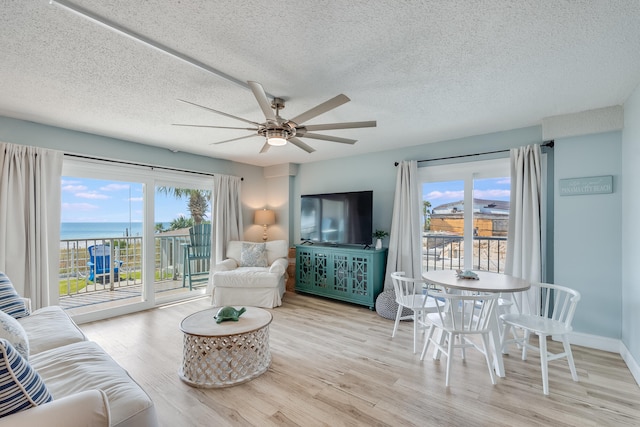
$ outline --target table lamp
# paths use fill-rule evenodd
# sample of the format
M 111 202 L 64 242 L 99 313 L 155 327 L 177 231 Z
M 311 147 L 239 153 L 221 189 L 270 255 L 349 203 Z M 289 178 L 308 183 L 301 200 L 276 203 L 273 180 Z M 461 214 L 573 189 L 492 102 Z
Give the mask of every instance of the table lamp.
M 266 241 L 267 239 L 267 226 L 275 224 L 275 216 L 274 211 L 266 209 L 256 210 L 254 217 L 254 223 L 260 225 L 264 226 L 263 240 Z

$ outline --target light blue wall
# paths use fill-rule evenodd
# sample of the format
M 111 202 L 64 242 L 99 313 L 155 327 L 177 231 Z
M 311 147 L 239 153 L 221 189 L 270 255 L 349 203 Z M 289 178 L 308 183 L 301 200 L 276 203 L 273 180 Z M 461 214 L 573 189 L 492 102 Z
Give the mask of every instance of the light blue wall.
M 340 159 L 301 164 L 295 180 L 293 202 L 296 204 L 293 209 L 292 223 L 294 242 L 299 243 L 299 231 L 300 195 L 307 194 L 364 190 L 374 190 L 373 229 L 390 230 L 395 190 L 397 169 L 393 163 L 405 160 L 422 160 L 502 150 L 541 142 L 542 134 L 540 127 L 536 126 L 521 129 L 440 142 Z M 497 154 L 453 160 L 421 163 L 419 167 L 439 164 L 497 158 L 510 156 L 507 152 Z M 361 141 L 357 144 L 366 144 L 366 141 Z
M 621 310 L 622 306 L 621 279 L 622 197 L 621 184 L 621 132 L 609 132 L 599 134 L 560 139 L 556 139 L 554 151 L 555 161 L 555 283 L 578 290 L 582 296 L 574 320 L 574 329 L 578 332 L 619 339 L 621 335 Z M 613 175 L 614 191 L 610 194 L 559 196 L 558 180 L 568 178 L 597 176 Z
M 631 354 L 634 360 L 640 363 L 640 223 L 639 219 L 640 207 L 640 85 L 633 93 L 624 105 L 624 127 L 622 141 L 622 168 L 623 174 L 622 191 L 623 195 L 622 208 L 622 228 L 625 232 L 622 244 L 622 341 Z
M 49 126 L 0 116 L 0 142 L 34 146 L 58 150 L 67 153 L 78 154 L 100 158 L 125 161 L 147 165 L 162 166 L 181 170 L 231 175 L 243 177 L 243 218 L 246 233 L 253 230 L 253 212 L 256 206 L 267 206 L 266 184 L 263 175 L 263 168 L 244 164 L 185 153 L 174 153 L 169 150 L 142 144 Z
M 556 226 L 555 245 L 555 282 L 579 288 L 584 296 L 574 325 L 576 330 L 616 338 L 622 337 L 636 359 L 640 360 L 639 318 L 640 270 L 636 267 L 640 254 L 640 248 L 636 247 L 633 237 L 640 237 L 640 229 L 633 212 L 640 212 L 640 169 L 637 165 L 640 158 L 640 96 L 638 89 L 625 108 L 625 125 L 624 138 L 617 132 L 555 141 L 555 184 L 560 177 L 614 175 L 615 194 L 603 196 L 555 197 Z M 292 243 L 298 242 L 299 230 L 300 194 L 363 190 L 374 190 L 374 228 L 390 230 L 396 175 L 395 161 L 430 159 L 513 148 L 543 141 L 541 126 L 526 128 L 340 159 L 301 164 L 297 175 L 291 179 L 291 215 Z M 244 176 L 243 192 L 245 229 L 251 226 L 253 207 L 268 204 L 263 168 L 183 153 L 172 153 L 168 150 L 8 118 L 0 116 L 0 141 L 51 148 L 63 151 L 143 163 L 150 163 L 189 170 Z M 626 188 L 621 180 L 621 144 L 624 148 Z M 422 163 L 421 166 L 464 161 L 454 160 Z M 485 159 L 508 156 L 503 153 L 481 157 Z M 595 307 L 601 318 L 597 323 L 592 316 Z M 620 186 L 624 187 L 625 203 L 623 210 Z M 588 232 L 595 232 L 599 240 L 587 238 Z M 621 291 L 621 267 L 625 271 L 624 284 Z M 590 230 L 591 225 L 598 223 L 606 226 Z M 626 225 L 622 228 L 614 226 L 622 219 Z M 627 237 L 620 245 L 623 228 Z M 624 316 L 620 314 L 624 295 Z M 601 304 L 603 297 L 606 303 L 604 311 Z M 472 156 L 468 161 L 480 159 Z M 584 257 L 576 256 L 584 251 Z
M 586 176 L 613 175 L 616 189 L 614 194 L 599 196 L 576 196 L 572 199 L 555 196 L 550 202 L 556 212 L 550 223 L 555 224 L 555 234 L 549 248 L 554 251 L 552 281 L 579 289 L 583 294 L 574 325 L 576 331 L 612 338 L 620 338 L 621 322 L 621 197 L 620 185 L 621 169 L 621 132 L 612 132 L 603 134 L 557 140 L 553 155 L 553 184 L 557 187 L 558 178 Z M 542 142 L 542 132 L 540 126 L 521 129 L 430 144 L 349 158 L 300 165 L 299 173 L 296 177 L 292 228 L 297 243 L 299 234 L 299 198 L 301 194 L 372 189 L 374 193 L 374 228 L 390 230 L 396 175 L 395 161 L 430 159 L 505 149 Z M 472 158 L 423 163 L 419 166 L 477 160 L 478 156 Z M 485 159 L 509 155 L 505 153 L 481 157 Z
M 174 153 L 169 150 L 96 135 L 59 128 L 0 116 L 0 141 L 4 142 L 48 148 L 62 151 L 66 153 L 81 154 L 100 158 L 124 160 L 136 163 L 159 165 L 181 169 L 211 173 L 215 172 L 227 174 L 233 174 L 234 162 L 217 159 L 213 159 L 186 153 Z

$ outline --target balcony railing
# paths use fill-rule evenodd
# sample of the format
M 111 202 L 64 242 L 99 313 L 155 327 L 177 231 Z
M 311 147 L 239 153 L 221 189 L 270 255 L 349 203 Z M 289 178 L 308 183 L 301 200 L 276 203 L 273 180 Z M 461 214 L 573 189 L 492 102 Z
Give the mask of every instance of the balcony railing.
M 425 233 L 422 240 L 423 248 L 423 271 L 447 269 L 464 269 L 464 259 L 466 252 L 464 246 L 464 241 L 463 236 L 449 235 L 445 234 Z M 472 269 L 503 273 L 505 262 L 507 241 L 506 237 L 492 237 L 474 236 L 473 240 L 472 257 Z
M 112 291 L 124 288 L 140 286 L 144 279 L 142 273 L 142 237 L 100 238 L 70 239 L 60 241 L 60 264 L 59 268 L 60 288 L 60 298 L 92 293 L 107 290 Z M 156 290 L 168 290 L 167 286 L 182 287 L 183 257 L 183 249 L 182 245 L 189 242 L 189 234 L 177 235 L 155 236 L 154 241 L 154 266 Z M 91 281 L 90 255 L 87 248 L 97 245 L 108 245 L 110 249 L 111 268 L 109 274 L 95 274 Z M 116 275 L 114 266 L 119 269 Z
M 116 238 L 63 239 L 60 244 L 60 264 L 59 271 L 61 300 L 68 297 L 129 288 L 141 287 L 143 281 L 142 272 L 142 237 L 120 237 Z M 180 235 L 154 236 L 154 281 L 156 292 L 182 288 L 183 261 L 183 244 L 189 243 L 189 234 Z M 462 236 L 425 233 L 423 237 L 423 271 L 445 269 L 464 269 L 465 248 Z M 490 237 L 474 236 L 472 250 L 472 269 L 504 273 L 507 239 L 503 237 Z M 111 249 L 111 259 L 119 264 L 117 277 L 112 267 L 110 275 L 99 275 L 90 281 L 90 259 L 88 248 L 94 245 L 108 245 Z

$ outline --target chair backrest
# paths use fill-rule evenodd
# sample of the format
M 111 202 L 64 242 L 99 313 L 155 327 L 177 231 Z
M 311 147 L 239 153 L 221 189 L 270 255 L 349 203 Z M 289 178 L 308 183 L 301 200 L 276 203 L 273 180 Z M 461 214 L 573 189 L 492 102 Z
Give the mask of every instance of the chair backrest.
M 266 241 L 265 247 L 267 254 L 267 260 L 269 266 L 278 258 L 287 258 L 289 249 L 287 241 L 283 240 Z M 239 265 L 241 260 L 242 243 L 255 243 L 257 242 L 234 241 L 229 241 L 226 250 L 225 258 L 234 259 Z
M 189 229 L 190 235 L 190 243 L 189 247 L 190 255 L 202 257 L 209 257 L 211 253 L 211 224 L 196 224 Z
M 405 276 L 405 272 L 394 272 L 390 274 L 393 284 L 396 302 L 402 304 L 415 295 L 422 295 L 424 282 L 422 279 L 416 279 Z
M 579 292 L 573 289 L 558 285 L 537 282 L 539 283 L 532 283 L 529 291 L 524 293 L 524 304 L 529 310 L 531 314 L 550 319 L 560 322 L 570 327 L 578 303 L 581 297 Z
M 89 253 L 90 261 L 95 266 L 95 270 L 97 274 L 105 272 L 109 272 L 109 268 L 111 264 L 110 259 L 111 253 L 111 249 L 110 245 L 99 244 L 90 246 L 87 249 Z
M 438 314 L 444 327 L 454 332 L 465 333 L 485 333 L 489 332 L 492 317 L 499 297 L 499 293 L 492 293 L 474 294 L 466 292 L 460 293 L 449 293 L 444 290 L 432 289 L 428 289 L 428 295 L 446 303 L 437 305 L 438 309 Z

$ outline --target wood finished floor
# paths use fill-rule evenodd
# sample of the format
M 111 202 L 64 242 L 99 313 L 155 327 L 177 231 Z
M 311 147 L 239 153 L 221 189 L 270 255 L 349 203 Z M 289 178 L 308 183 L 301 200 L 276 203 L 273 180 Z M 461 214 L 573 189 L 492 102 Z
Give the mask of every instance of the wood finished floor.
M 391 339 L 392 322 L 363 307 L 287 292 L 281 307 L 269 310 L 274 315 L 269 334 L 273 363 L 265 374 L 247 383 L 223 389 L 197 389 L 184 384 L 177 375 L 182 356 L 182 334 L 178 324 L 188 314 L 210 307 L 208 298 L 102 321 L 80 325 L 88 337 L 101 345 L 153 397 L 162 426 L 465 426 L 640 426 L 640 390 L 620 355 L 572 345 L 580 383 L 572 382 L 566 360 L 551 362 L 549 369 L 550 397 L 543 396 L 538 356 L 532 355 L 524 362 L 515 351 L 505 358 L 506 376 L 492 386 L 482 355 L 468 349 L 466 363 L 458 355 L 453 360 L 451 388 L 444 387 L 445 359 L 438 363 L 427 356 L 422 363 L 412 352 L 412 323 L 402 322 L 395 338 Z M 557 343 L 549 342 L 550 350 L 559 349 Z

